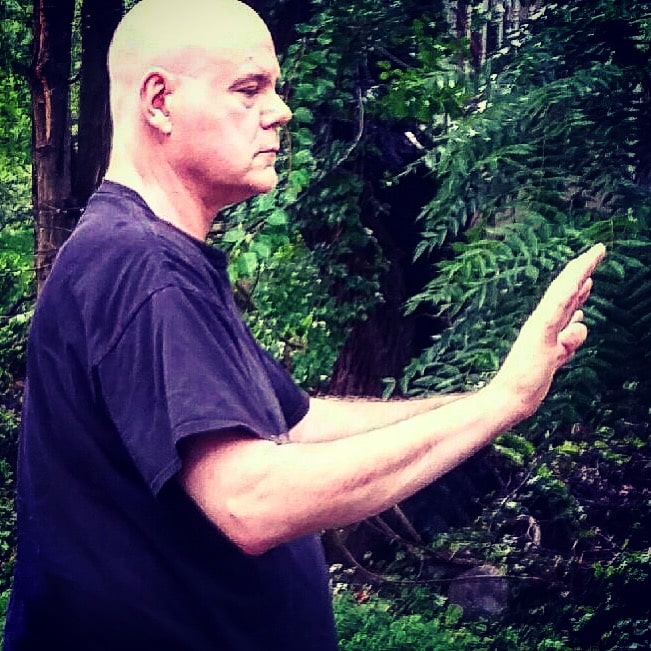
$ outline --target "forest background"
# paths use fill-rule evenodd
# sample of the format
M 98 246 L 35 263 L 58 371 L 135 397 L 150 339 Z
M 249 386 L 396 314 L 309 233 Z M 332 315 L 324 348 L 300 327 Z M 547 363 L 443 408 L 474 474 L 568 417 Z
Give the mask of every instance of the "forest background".
M 284 71 L 281 92 L 295 113 L 283 137 L 279 188 L 229 211 L 210 238 L 230 252 L 230 272 L 238 302 L 256 336 L 313 393 L 398 397 L 474 389 L 491 379 L 527 313 L 562 263 L 595 241 L 606 242 L 610 254 L 598 272 L 586 317 L 591 331 L 589 342 L 554 382 L 552 393 L 537 415 L 503 436 L 490 448 L 401 506 L 348 530 L 325 532 L 342 650 L 537 649 L 651 649 L 650 405 L 651 375 L 651 13 L 648 2 L 636 0 L 519 1 L 260 0 L 250 2 L 270 24 Z M 1 0 L 0 51 L 0 613 L 7 607 L 15 545 L 15 463 L 27 331 L 34 301 L 58 249 L 77 220 L 106 163 L 110 130 L 103 63 L 109 37 L 124 8 L 122 0 Z M 475 611 L 454 604 L 453 586 L 465 572 L 490 568 L 509 598 L 498 608 Z

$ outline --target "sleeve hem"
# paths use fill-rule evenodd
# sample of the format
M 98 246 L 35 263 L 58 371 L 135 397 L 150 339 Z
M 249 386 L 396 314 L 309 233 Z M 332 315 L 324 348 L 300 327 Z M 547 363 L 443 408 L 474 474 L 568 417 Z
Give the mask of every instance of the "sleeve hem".
M 288 429 L 292 428 L 296 425 L 305 417 L 309 410 L 310 396 L 306 392 L 301 389 L 302 397 L 300 403 L 291 413 L 286 419 L 287 423 Z
M 191 436 L 202 436 L 223 433 L 229 431 L 239 431 L 261 440 L 273 441 L 283 435 L 272 435 L 261 432 L 253 426 L 240 421 L 221 421 L 217 423 L 213 420 L 198 419 L 194 421 L 189 421 L 176 429 L 175 445 L 177 449 L 180 442 Z M 158 495 L 163 486 L 181 470 L 182 462 L 178 454 L 159 471 L 149 483 L 151 489 L 154 494 Z

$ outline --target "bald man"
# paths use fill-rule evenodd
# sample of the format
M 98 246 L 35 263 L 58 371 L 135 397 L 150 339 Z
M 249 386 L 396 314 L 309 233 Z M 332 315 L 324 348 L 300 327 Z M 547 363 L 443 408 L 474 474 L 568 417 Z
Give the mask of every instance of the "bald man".
M 292 115 L 275 90 L 279 69 L 269 31 L 253 10 L 234 0 L 142 0 L 119 25 L 109 52 L 114 144 L 105 182 L 91 199 L 81 222 L 61 252 L 39 299 L 31 329 L 20 451 L 18 500 L 19 546 L 6 637 L 6 649 L 281 651 L 335 651 L 336 645 L 326 569 L 317 533 L 326 528 L 342 526 L 382 511 L 436 479 L 537 408 L 557 371 L 584 341 L 587 333 L 580 308 L 591 290 L 591 274 L 605 253 L 600 244 L 569 264 L 556 279 L 527 323 L 499 373 L 487 387 L 468 395 L 389 403 L 310 399 L 255 342 L 238 315 L 228 283 L 225 255 L 203 243 L 214 218 L 224 207 L 275 187 L 278 131 Z

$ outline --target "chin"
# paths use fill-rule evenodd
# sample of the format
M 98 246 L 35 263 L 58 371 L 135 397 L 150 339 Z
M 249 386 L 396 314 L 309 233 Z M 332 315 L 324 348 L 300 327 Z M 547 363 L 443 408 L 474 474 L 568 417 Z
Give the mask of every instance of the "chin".
M 276 187 L 278 180 L 275 170 L 271 169 L 258 174 L 252 175 L 242 183 L 223 186 L 219 189 L 219 185 L 216 186 L 218 196 L 215 197 L 218 201 L 223 207 L 235 205 L 255 196 L 268 193 Z
M 249 196 L 255 196 L 255 195 L 268 193 L 276 187 L 278 180 L 277 173 L 274 170 L 264 178 L 257 179 L 249 185 L 250 192 Z
M 271 192 L 276 187 L 276 183 L 271 184 L 257 184 L 248 186 L 237 193 L 233 193 L 232 198 L 229 200 L 227 205 L 231 206 L 245 201 L 253 197 Z

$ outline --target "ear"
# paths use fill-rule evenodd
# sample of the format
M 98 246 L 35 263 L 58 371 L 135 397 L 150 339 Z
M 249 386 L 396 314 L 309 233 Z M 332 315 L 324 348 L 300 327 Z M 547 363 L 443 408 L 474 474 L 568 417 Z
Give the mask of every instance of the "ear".
M 172 122 L 168 108 L 167 101 L 167 97 L 172 91 L 172 80 L 170 75 L 165 71 L 159 69 L 149 71 L 142 81 L 140 95 L 141 110 L 143 117 L 147 123 L 155 130 L 166 136 L 170 135 L 172 131 Z

